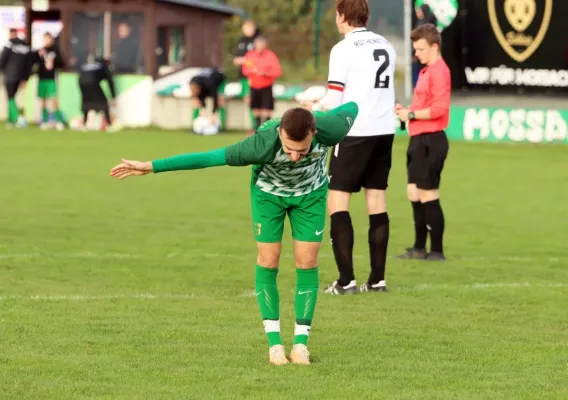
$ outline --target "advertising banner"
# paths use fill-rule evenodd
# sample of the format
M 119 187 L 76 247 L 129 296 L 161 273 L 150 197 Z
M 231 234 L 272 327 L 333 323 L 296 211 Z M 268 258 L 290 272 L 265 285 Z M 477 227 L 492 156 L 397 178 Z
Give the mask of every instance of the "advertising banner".
M 460 139 L 472 141 L 513 142 L 544 143 L 563 143 L 568 144 L 568 110 L 548 109 L 502 108 L 458 107 L 452 107 L 450 116 L 451 122 L 447 130 L 448 136 L 452 139 Z
M 444 48 L 443 53 L 452 71 L 454 88 L 488 89 L 494 92 L 561 93 L 568 94 L 568 30 L 565 23 L 568 12 L 568 0 L 460 0 L 458 16 L 450 28 L 443 31 Z

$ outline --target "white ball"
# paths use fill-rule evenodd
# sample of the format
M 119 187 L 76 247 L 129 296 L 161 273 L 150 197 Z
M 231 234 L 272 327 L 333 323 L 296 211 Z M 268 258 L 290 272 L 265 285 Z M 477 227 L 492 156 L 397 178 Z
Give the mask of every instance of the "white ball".
M 219 125 L 215 121 L 210 118 L 204 117 L 197 117 L 193 122 L 193 130 L 195 134 L 207 136 L 211 135 L 215 135 L 219 133 Z
M 24 117 L 25 116 L 19 116 L 17 124 L 18 127 L 23 128 L 27 127 L 27 123 Z

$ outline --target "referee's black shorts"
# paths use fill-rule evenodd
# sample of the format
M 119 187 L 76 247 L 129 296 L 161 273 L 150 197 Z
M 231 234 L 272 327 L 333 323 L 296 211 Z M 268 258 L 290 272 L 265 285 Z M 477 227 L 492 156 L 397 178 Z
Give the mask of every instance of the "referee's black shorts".
M 347 137 L 334 147 L 330 163 L 330 176 L 329 189 L 350 193 L 360 192 L 361 188 L 384 190 L 388 187 L 388 180 L 392 162 L 392 153 L 394 134 L 364 137 Z
M 441 174 L 449 149 L 449 143 L 444 130 L 431 133 L 426 133 L 410 137 L 407 153 L 407 171 L 409 184 L 416 184 L 418 189 L 427 190 L 434 190 L 440 188 Z
M 250 105 L 251 109 L 256 110 L 274 110 L 273 86 L 268 87 L 259 89 L 251 88 L 250 91 Z

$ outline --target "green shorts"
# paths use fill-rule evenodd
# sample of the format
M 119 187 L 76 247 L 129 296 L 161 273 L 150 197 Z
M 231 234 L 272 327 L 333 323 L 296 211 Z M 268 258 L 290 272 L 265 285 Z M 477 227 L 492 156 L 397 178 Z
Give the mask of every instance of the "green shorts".
M 57 97 L 57 86 L 55 80 L 45 79 L 43 80 L 39 80 L 38 85 L 38 97 L 42 99 L 49 99 Z
M 287 214 L 290 221 L 293 239 L 305 242 L 321 242 L 323 238 L 326 216 L 327 184 L 316 190 L 303 196 L 289 197 L 283 197 L 264 192 L 253 186 L 251 190 L 251 201 L 252 209 L 253 231 L 256 241 L 262 243 L 276 243 L 282 241 L 284 222 Z
M 241 97 L 245 97 L 250 95 L 250 86 L 248 78 L 244 77 L 243 79 L 242 77 L 240 81 L 241 85 Z

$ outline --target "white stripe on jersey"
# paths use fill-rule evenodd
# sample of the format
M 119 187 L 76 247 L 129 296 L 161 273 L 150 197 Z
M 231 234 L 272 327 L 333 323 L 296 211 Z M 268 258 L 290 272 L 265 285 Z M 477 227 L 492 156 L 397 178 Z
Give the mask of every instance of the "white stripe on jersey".
M 334 46 L 331 52 L 328 83 L 328 97 L 333 89 L 336 97 L 341 92 L 341 105 L 352 101 L 358 103 L 359 113 L 348 136 L 375 136 L 395 133 L 396 127 L 396 118 L 394 113 L 395 101 L 394 76 L 395 72 L 396 53 L 393 47 L 384 37 L 369 31 L 364 28 L 358 28 L 347 34 L 343 40 Z

